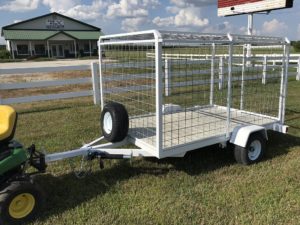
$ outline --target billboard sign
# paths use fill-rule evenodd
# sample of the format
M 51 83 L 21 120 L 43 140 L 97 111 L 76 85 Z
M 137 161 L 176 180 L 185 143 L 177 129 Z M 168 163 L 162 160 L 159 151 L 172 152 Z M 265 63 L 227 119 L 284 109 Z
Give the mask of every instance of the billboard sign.
M 218 16 L 228 16 L 258 12 L 274 10 L 276 9 L 291 8 L 293 7 L 293 0 L 218 0 Z

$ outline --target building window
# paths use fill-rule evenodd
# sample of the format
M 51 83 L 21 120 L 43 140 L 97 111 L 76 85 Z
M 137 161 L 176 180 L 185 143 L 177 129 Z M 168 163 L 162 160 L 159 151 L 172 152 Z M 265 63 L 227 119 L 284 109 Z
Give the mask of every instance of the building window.
M 89 43 L 85 43 L 84 46 L 84 51 L 85 53 L 89 53 L 90 51 L 90 47 Z
M 28 49 L 28 45 L 17 45 L 17 50 L 19 55 L 28 55 L 29 54 Z
M 39 45 L 35 45 L 35 54 L 38 55 L 45 55 L 45 45 L 41 44 L 37 44 Z

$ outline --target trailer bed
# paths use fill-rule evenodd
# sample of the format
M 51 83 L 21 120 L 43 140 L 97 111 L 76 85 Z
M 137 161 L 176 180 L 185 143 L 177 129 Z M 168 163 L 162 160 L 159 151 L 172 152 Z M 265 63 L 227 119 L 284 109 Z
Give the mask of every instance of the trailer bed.
M 226 107 L 214 105 L 216 106 L 200 107 L 195 107 L 187 109 L 184 111 L 175 112 L 163 115 L 163 148 L 169 148 L 199 140 L 209 138 L 226 134 L 227 115 L 227 111 Z M 149 116 L 134 117 L 130 119 L 130 125 L 129 136 L 135 139 L 137 139 L 141 142 L 154 147 L 156 142 L 156 124 L 155 115 L 147 115 Z M 277 118 L 235 109 L 231 109 L 231 121 L 229 129 L 231 133 L 235 127 L 242 125 L 257 125 L 264 126 L 279 122 Z

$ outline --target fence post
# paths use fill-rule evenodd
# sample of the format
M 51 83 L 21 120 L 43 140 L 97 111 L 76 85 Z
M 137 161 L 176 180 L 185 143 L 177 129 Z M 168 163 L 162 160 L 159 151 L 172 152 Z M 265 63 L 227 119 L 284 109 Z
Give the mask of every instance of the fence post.
M 98 72 L 98 66 L 96 62 L 91 62 L 91 68 L 92 78 L 93 94 L 93 100 L 95 105 L 101 104 L 100 103 L 100 88 L 99 84 L 100 84 Z
M 265 54 L 263 64 L 263 73 L 262 80 L 262 84 L 266 84 L 267 74 L 267 57 Z
M 297 71 L 296 80 L 299 81 L 300 81 L 300 57 L 299 57 L 298 61 L 297 65 L 298 63 L 297 67 Z
M 170 59 L 167 59 L 166 57 L 165 62 L 165 96 L 170 96 L 171 94 L 171 72 Z
M 272 64 L 273 66 L 272 71 L 275 71 L 276 63 L 275 59 L 273 59 Z M 274 56 L 273 55 L 273 57 L 274 57 Z
M 224 76 L 224 62 L 223 57 L 220 57 L 219 60 L 219 90 L 222 90 L 223 86 Z

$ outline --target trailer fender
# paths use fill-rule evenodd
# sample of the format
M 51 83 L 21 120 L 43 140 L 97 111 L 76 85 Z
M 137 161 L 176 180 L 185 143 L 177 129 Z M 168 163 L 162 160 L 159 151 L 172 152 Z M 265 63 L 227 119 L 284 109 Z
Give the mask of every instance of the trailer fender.
M 235 145 L 243 147 L 246 147 L 248 140 L 251 134 L 254 133 L 259 132 L 267 141 L 268 139 L 267 132 L 265 127 L 255 125 L 251 125 L 249 126 L 244 126 L 236 127 L 233 131 L 231 135 L 230 140 L 229 142 Z

